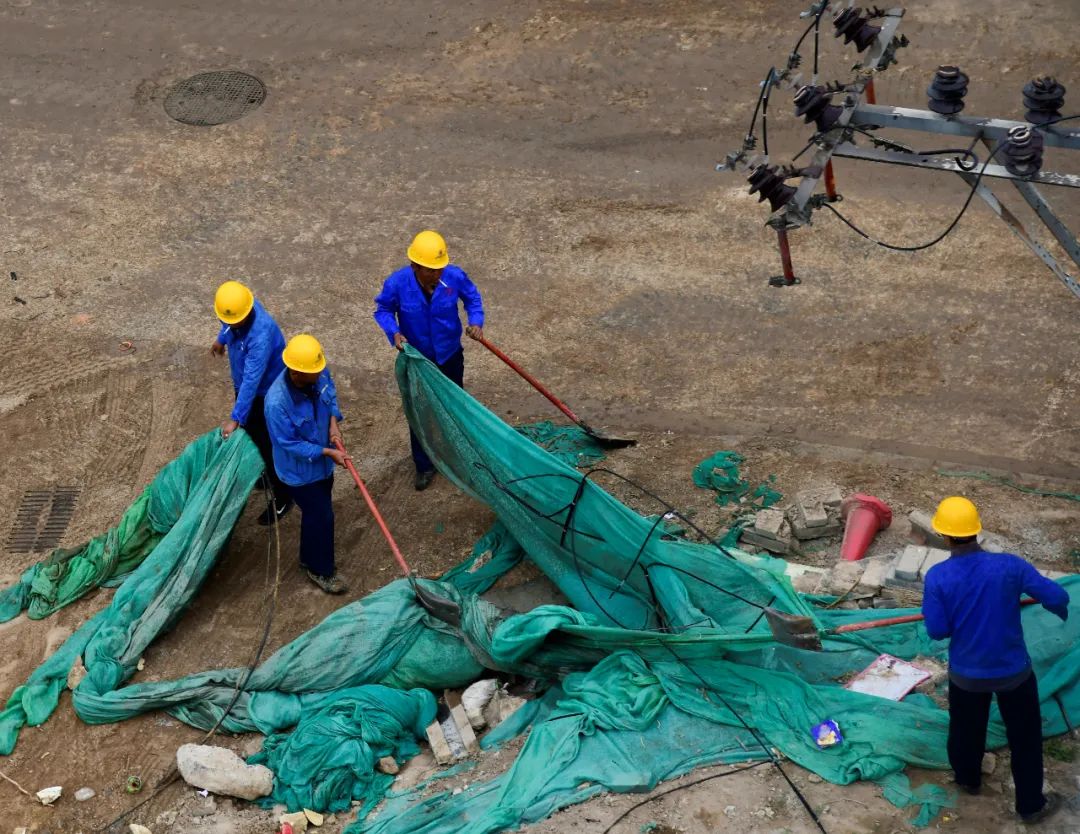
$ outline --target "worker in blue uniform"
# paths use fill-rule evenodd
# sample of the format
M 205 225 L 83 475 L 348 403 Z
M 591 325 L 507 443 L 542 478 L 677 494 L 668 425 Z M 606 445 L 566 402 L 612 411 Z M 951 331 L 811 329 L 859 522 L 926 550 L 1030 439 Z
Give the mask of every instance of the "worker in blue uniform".
M 931 525 L 950 544 L 951 556 L 930 569 L 925 577 L 923 610 L 927 632 L 932 639 L 949 639 L 949 714 L 948 756 L 958 785 L 970 794 L 979 794 L 991 700 L 996 697 L 1011 754 L 1011 767 L 1015 788 L 1015 810 L 1023 823 L 1036 823 L 1052 815 L 1060 805 L 1059 797 L 1043 793 L 1042 725 L 1037 681 L 1024 640 L 1021 618 L 1021 594 L 1027 594 L 1064 621 L 1068 616 L 1069 593 L 1017 555 L 985 552 L 976 540 L 982 526 L 976 506 L 966 498 L 955 496 L 941 501 Z
M 392 346 L 400 350 L 406 342 L 437 365 L 444 374 L 459 386 L 463 386 L 464 354 L 461 343 L 462 329 L 458 305 L 464 305 L 468 323 L 465 332 L 473 339 L 483 338 L 484 312 L 481 294 L 465 271 L 449 262 L 445 240 L 437 232 L 426 230 L 416 235 L 407 251 L 410 263 L 390 275 L 375 299 L 374 319 L 383 330 Z M 415 488 L 422 491 L 429 486 L 435 474 L 435 467 L 414 433 L 410 428 L 411 452 L 416 471 Z
M 265 398 L 265 414 L 273 449 L 273 459 L 277 474 L 287 485 L 301 513 L 300 562 L 310 580 L 326 593 L 340 594 L 348 590 L 336 571 L 334 545 L 334 516 L 331 497 L 335 464 L 343 467 L 348 457 L 334 445 L 342 440 L 338 422 L 343 419 L 338 405 L 335 387 L 319 342 L 311 335 L 303 334 L 290 339 L 282 354 L 285 369 L 272 384 Z
M 238 427 L 243 427 L 259 449 L 265 465 L 265 481 L 271 493 L 271 502 L 259 519 L 259 523 L 265 525 L 283 517 L 292 506 L 289 490 L 275 473 L 270 439 L 264 415 L 264 399 L 271 385 L 284 369 L 281 355 L 286 343 L 280 327 L 247 286 L 235 281 L 225 281 L 215 293 L 215 312 L 221 323 L 220 331 L 211 346 L 211 354 L 218 356 L 227 351 L 235 394 L 235 402 L 229 418 L 222 424 L 221 433 L 226 440 Z

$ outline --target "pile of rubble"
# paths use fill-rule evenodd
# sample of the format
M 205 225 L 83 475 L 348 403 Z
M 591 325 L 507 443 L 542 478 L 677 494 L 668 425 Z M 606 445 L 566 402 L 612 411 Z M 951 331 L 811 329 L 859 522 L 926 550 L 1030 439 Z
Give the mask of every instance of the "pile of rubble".
M 741 541 L 744 545 L 764 550 L 788 560 L 787 573 L 796 589 L 803 593 L 842 597 L 838 607 L 885 608 L 921 606 L 924 581 L 929 569 L 950 556 L 946 543 L 932 528 L 930 514 L 920 509 L 912 510 L 907 517 L 910 527 L 908 543 L 884 555 L 876 555 L 856 561 L 840 561 L 828 568 L 791 561 L 789 557 L 801 555 L 803 542 L 842 535 L 844 530 L 843 509 L 845 501 L 836 485 L 821 485 L 799 492 L 791 505 L 760 510 L 756 513 L 753 524 L 742 531 Z M 988 550 L 1015 552 L 1001 536 L 985 531 L 979 535 L 979 543 Z M 1060 572 L 1043 570 L 1043 574 L 1053 579 L 1066 575 Z

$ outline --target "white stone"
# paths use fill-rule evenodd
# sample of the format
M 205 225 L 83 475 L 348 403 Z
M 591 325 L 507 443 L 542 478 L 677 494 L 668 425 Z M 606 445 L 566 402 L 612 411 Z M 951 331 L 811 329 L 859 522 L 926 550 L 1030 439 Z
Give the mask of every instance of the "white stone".
M 37 798 L 42 804 L 47 806 L 52 804 L 62 796 L 62 786 L 54 786 L 39 790 L 36 794 Z
M 233 752 L 224 748 L 205 745 L 185 744 L 177 750 L 177 764 L 180 774 L 188 784 L 219 794 L 252 800 L 271 794 L 273 788 L 273 772 L 261 765 L 248 765 Z
M 129 826 L 129 834 L 152 834 L 151 830 L 145 826 L 135 823 L 131 823 Z
M 464 690 L 461 697 L 461 702 L 465 709 L 466 714 L 473 728 L 478 730 L 483 728 L 485 724 L 483 713 L 484 708 L 491 700 L 499 686 L 498 680 L 493 679 L 486 679 L 475 682 Z
M 391 756 L 387 756 L 379 759 L 376 764 L 376 769 L 385 774 L 392 775 L 399 774 L 400 768 L 395 759 Z
M 496 727 L 526 703 L 525 699 L 511 695 L 500 689 L 484 709 L 484 718 L 489 727 Z
M 860 579 L 860 585 L 870 590 L 876 591 L 881 588 L 884 583 L 885 577 L 889 570 L 891 563 L 891 559 L 887 557 L 877 557 L 861 560 L 866 564 Z
M 995 754 L 991 752 L 985 752 L 981 764 L 981 772 L 985 775 L 992 775 L 996 769 L 997 763 L 997 758 Z
M 83 787 L 76 790 L 74 797 L 76 801 L 83 802 L 87 801 L 96 795 L 96 791 L 89 787 Z

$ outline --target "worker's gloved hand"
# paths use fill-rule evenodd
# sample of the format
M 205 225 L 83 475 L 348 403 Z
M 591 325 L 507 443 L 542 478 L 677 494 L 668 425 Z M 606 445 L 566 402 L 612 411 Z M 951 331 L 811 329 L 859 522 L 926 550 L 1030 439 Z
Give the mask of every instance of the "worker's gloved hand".
M 329 448 L 325 448 L 323 451 L 323 455 L 332 459 L 338 466 L 345 467 L 346 465 L 346 461 L 351 461 L 351 458 L 345 453 L 337 449 Z
M 216 356 L 220 356 L 224 354 L 225 350 L 225 346 L 219 341 L 215 340 L 212 344 L 210 348 L 210 354 Z
M 402 333 L 399 332 L 394 335 L 394 346 L 398 351 L 403 350 L 403 346 L 407 344 L 407 340 Z
M 484 336 L 482 326 L 476 325 L 470 325 L 466 327 L 466 334 L 471 338 L 475 340 L 481 340 Z
M 239 426 L 238 421 L 230 419 L 224 422 L 221 427 L 222 438 L 227 440 L 230 436 Z

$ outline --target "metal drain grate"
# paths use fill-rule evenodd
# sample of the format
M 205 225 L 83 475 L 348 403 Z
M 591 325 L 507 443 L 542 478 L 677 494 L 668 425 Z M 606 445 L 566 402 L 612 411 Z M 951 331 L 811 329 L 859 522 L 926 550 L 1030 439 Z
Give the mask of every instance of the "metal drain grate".
M 73 515 L 79 491 L 78 487 L 55 487 L 50 489 L 26 491 L 17 511 L 14 525 L 9 535 L 6 547 L 10 552 L 45 552 L 55 548 L 66 531 Z
M 266 87 L 257 77 L 237 71 L 216 71 L 199 74 L 179 82 L 168 93 L 164 102 L 164 109 L 171 118 L 186 124 L 200 126 L 210 126 L 233 121 L 258 108 L 266 98 Z

